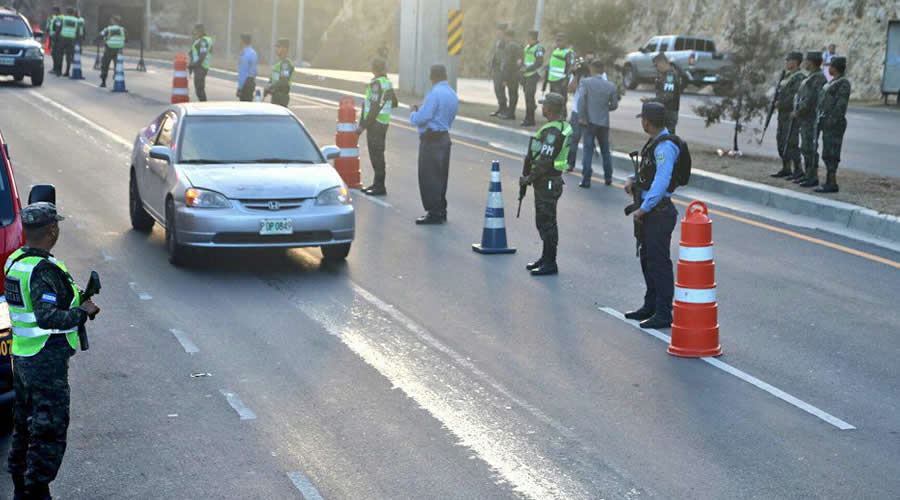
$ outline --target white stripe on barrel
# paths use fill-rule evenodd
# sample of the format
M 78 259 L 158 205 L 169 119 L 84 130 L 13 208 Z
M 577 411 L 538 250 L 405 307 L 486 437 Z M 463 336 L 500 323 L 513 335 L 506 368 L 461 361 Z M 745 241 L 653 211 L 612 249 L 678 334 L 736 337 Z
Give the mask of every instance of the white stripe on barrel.
M 496 183 L 502 182 L 501 181 L 501 175 L 499 171 L 491 171 L 491 182 Z
M 343 148 L 340 153 L 340 157 L 358 157 L 359 155 L 359 149 L 357 148 Z
M 498 192 L 489 192 L 487 203 L 487 208 L 503 208 L 503 202 L 502 193 Z
M 713 260 L 714 256 L 713 251 L 713 246 L 700 247 L 696 247 L 680 246 L 679 251 L 679 260 L 690 262 L 704 262 Z
M 357 127 L 356 128 L 356 124 L 352 123 L 340 123 L 340 121 L 337 125 L 337 132 L 355 132 Z
M 716 288 L 702 289 L 681 288 L 676 286 L 675 289 L 674 300 L 678 302 L 697 304 L 707 304 L 717 302 Z
M 175 95 L 189 95 L 189 92 L 187 88 L 173 88 L 172 94 Z
M 174 77 L 177 78 L 187 78 L 188 76 L 188 72 L 186 71 L 174 71 Z

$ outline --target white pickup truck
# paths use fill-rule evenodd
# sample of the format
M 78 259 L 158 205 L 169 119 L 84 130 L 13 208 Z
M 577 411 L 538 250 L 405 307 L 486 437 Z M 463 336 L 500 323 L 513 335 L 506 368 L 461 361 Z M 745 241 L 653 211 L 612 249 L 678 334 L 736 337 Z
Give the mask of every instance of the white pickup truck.
M 664 52 L 669 61 L 680 71 L 684 83 L 700 87 L 712 85 L 717 95 L 726 92 L 731 82 L 729 77 L 730 67 L 727 54 L 716 52 L 715 44 L 712 39 L 678 35 L 655 36 L 637 51 L 626 55 L 623 71 L 624 82 L 628 89 L 634 89 L 641 83 L 652 83 L 658 73 L 652 60 L 658 53 Z

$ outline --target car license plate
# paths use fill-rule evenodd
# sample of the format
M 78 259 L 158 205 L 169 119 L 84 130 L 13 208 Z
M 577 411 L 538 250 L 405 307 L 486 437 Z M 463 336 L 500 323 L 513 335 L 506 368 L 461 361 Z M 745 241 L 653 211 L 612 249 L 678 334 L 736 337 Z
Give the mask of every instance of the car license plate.
M 715 76 L 707 76 L 703 78 L 704 83 L 705 82 L 709 82 L 713 83 L 717 81 L 717 77 Z
M 278 235 L 293 234 L 293 225 L 291 219 L 264 219 L 260 221 L 260 235 Z
M 11 57 L 0 57 L 0 65 L 7 66 L 11 66 L 15 64 L 15 58 Z

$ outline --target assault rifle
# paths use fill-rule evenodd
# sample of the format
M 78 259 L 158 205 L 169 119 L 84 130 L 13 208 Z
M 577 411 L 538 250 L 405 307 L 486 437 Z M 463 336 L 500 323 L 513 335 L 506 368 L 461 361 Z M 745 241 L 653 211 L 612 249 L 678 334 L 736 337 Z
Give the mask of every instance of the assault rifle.
M 96 271 L 92 271 L 87 286 L 81 295 L 82 301 L 86 301 L 92 299 L 94 296 L 99 294 L 102 288 L 99 275 Z M 82 323 L 78 328 L 78 334 L 81 351 L 85 351 L 89 349 L 89 344 L 85 326 Z M 89 319 L 94 321 L 95 315 L 90 315 Z
M 779 96 L 780 90 L 780 86 L 782 82 L 786 75 L 786 71 L 782 70 L 780 74 L 773 98 L 768 108 L 767 114 L 762 134 L 759 140 L 758 139 L 758 144 L 762 144 L 765 134 L 768 128 L 775 110 Z
M 525 159 L 523 165 L 522 176 L 527 177 L 530 175 L 533 167 L 533 153 L 532 148 L 535 140 L 533 136 L 529 142 L 529 143 Z M 525 198 L 527 191 L 527 185 L 520 185 L 519 192 L 517 213 L 516 217 L 519 218 L 521 211 L 523 199 Z
M 640 153 L 637 151 L 632 151 L 629 155 L 632 161 L 635 175 L 635 181 L 631 187 L 633 199 L 633 203 L 624 209 L 625 215 L 628 216 L 639 209 L 642 203 L 642 196 L 641 189 L 638 185 L 640 165 Z M 636 256 L 640 256 L 641 235 L 640 224 L 636 219 L 634 222 L 634 235 L 636 242 Z

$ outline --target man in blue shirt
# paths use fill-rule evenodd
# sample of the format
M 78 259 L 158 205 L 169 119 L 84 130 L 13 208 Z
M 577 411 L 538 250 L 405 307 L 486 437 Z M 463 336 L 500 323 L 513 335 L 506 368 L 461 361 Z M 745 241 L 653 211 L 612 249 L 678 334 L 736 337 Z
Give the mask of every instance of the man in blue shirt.
M 239 57 L 238 68 L 239 77 L 237 95 L 240 101 L 253 101 L 256 87 L 256 83 L 255 78 L 257 74 L 258 64 L 258 57 L 256 51 L 251 47 L 252 39 L 250 33 L 245 33 L 241 35 L 241 43 L 242 51 Z
M 676 224 L 677 211 L 671 200 L 675 185 L 673 178 L 674 167 L 680 151 L 665 126 L 666 114 L 665 106 L 656 102 L 645 102 L 640 116 L 643 128 L 650 137 L 641 154 L 642 161 L 637 179 L 633 176 L 626 182 L 625 191 L 631 195 L 634 188 L 641 188 L 642 200 L 641 205 L 632 215 L 639 225 L 640 243 L 639 256 L 647 290 L 642 307 L 625 315 L 629 319 L 639 320 L 641 328 L 670 328 L 672 320 L 672 308 L 674 293 L 674 280 L 672 263 L 670 255 L 671 236 Z
M 447 219 L 447 203 L 446 196 L 449 172 L 451 141 L 449 132 L 458 110 L 458 97 L 447 81 L 446 67 L 442 65 L 433 65 L 430 71 L 430 77 L 433 87 L 426 95 L 421 109 L 414 105 L 410 117 L 410 124 L 417 127 L 420 138 L 418 166 L 419 185 L 423 206 L 427 213 L 416 220 L 416 224 L 444 224 Z

